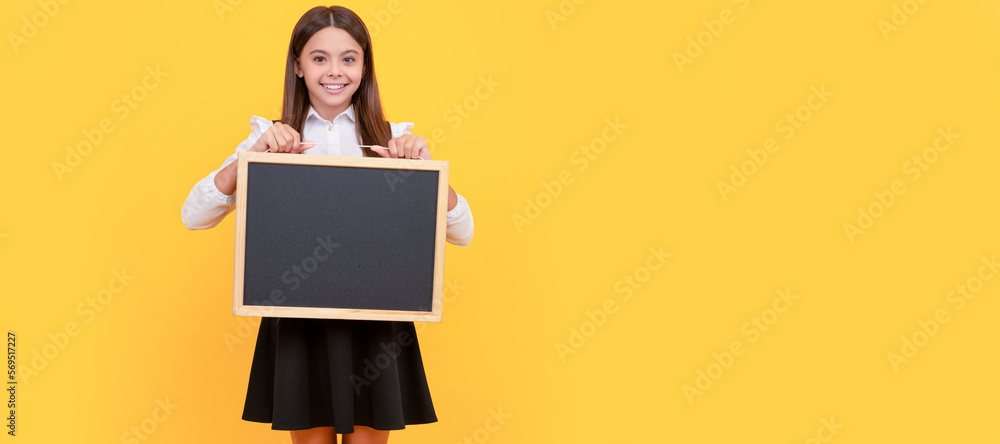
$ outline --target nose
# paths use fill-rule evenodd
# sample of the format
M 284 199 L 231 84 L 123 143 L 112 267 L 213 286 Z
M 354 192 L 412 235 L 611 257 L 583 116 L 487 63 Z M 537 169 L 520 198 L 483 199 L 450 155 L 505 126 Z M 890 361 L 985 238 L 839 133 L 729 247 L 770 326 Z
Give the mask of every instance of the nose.
M 337 77 L 341 75 L 341 72 L 340 67 L 338 63 L 335 62 L 330 64 L 327 75 L 333 77 Z

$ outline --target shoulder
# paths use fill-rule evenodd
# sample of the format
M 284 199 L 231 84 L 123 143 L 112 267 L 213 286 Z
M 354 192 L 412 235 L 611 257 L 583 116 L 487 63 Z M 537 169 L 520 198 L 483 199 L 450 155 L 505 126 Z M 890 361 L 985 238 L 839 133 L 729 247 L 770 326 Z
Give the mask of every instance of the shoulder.
M 404 134 L 410 134 L 415 123 L 409 122 L 394 123 L 390 122 L 391 136 L 392 138 L 396 138 L 401 136 Z
M 273 125 L 272 121 L 259 116 L 253 115 L 250 120 L 250 126 L 252 133 L 258 136 L 269 129 Z
M 263 134 L 265 132 L 273 125 L 272 121 L 259 116 L 253 115 L 250 120 L 250 127 L 251 131 L 247 138 L 236 147 L 236 152 L 247 150 L 252 147 Z M 235 161 L 235 154 L 229 158 Z M 228 159 L 227 163 L 231 161 Z

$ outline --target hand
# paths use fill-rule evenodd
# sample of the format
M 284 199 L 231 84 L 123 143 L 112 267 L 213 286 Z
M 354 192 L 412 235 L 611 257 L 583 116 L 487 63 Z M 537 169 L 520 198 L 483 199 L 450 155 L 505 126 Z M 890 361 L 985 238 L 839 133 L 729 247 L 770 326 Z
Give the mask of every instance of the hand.
M 405 134 L 399 137 L 389 140 L 388 147 L 375 146 L 370 148 L 385 158 L 399 158 L 414 159 L 421 158 L 425 160 L 430 160 L 431 158 L 426 141 L 423 137 L 410 134 Z
M 250 149 L 250 151 L 262 152 L 267 151 L 274 153 L 299 153 L 314 146 L 314 142 L 310 141 L 304 141 L 300 142 L 300 136 L 298 132 L 290 126 L 276 121 L 256 142 Z

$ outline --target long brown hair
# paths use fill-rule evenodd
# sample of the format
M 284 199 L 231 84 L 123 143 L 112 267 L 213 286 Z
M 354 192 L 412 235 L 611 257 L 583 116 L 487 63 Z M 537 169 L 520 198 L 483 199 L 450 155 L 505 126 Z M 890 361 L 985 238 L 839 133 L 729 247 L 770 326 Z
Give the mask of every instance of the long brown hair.
M 295 63 L 307 42 L 316 32 L 327 27 L 334 27 L 345 30 L 359 45 L 363 52 L 363 75 L 358 89 L 351 99 L 355 111 L 357 132 L 363 145 L 375 145 L 386 146 L 391 137 L 390 127 L 384 116 L 374 69 L 374 59 L 370 35 L 361 18 L 349 9 L 339 6 L 318 6 L 307 11 L 299 20 L 293 29 L 287 56 L 281 122 L 293 126 L 301 135 L 310 104 L 304 80 L 295 74 Z M 383 157 L 369 148 L 362 148 L 365 157 Z

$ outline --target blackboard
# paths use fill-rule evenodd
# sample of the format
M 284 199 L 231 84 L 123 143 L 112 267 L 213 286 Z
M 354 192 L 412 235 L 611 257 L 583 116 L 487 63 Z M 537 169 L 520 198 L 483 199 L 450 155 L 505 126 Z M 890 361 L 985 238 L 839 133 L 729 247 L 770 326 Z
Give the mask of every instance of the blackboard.
M 443 287 L 444 243 L 446 224 L 448 162 L 442 161 L 245 152 L 239 152 L 236 199 L 236 241 L 233 314 L 251 316 L 385 320 L 440 321 Z

